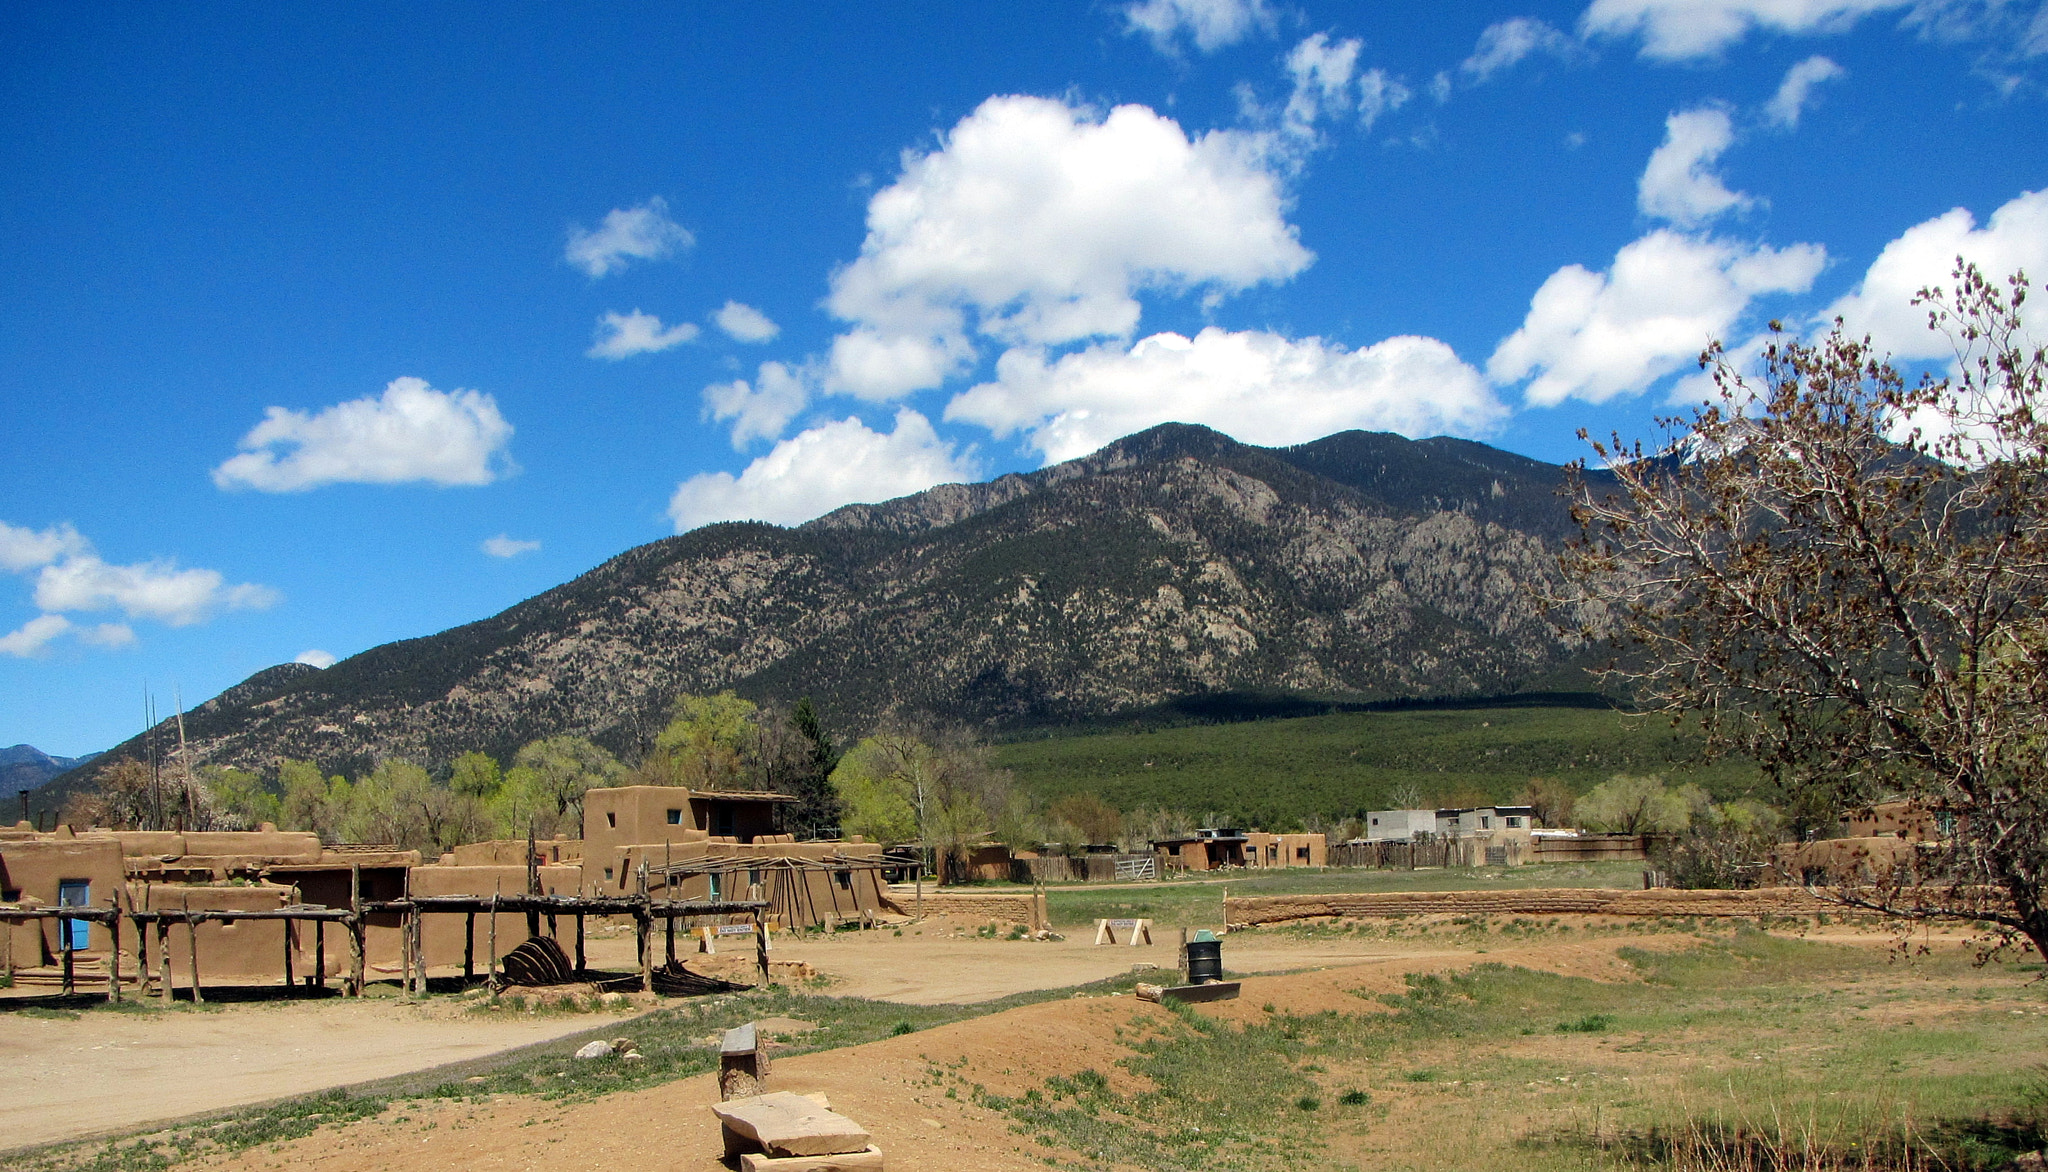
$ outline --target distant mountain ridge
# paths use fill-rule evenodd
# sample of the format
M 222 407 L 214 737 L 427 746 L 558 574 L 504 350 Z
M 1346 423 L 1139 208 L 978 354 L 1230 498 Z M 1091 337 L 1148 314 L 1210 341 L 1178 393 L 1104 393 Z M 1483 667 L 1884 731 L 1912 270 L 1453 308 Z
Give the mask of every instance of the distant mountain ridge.
M 95 758 L 100 754 L 90 754 L 80 757 L 65 757 L 50 755 L 25 743 L 0 750 L 0 798 L 12 798 L 18 793 L 34 789 L 55 777 Z M 0 808 L 0 815 L 10 816 L 4 808 Z
M 1128 437 L 1084 458 L 979 484 L 946 485 L 880 504 L 849 505 L 799 527 L 721 523 L 628 550 L 576 579 L 471 625 L 370 649 L 323 671 L 293 664 L 269 669 L 186 714 L 194 760 L 261 768 L 289 756 L 351 771 L 392 755 L 440 766 L 470 748 L 502 755 L 535 736 L 581 733 L 631 758 L 649 744 L 675 694 L 731 688 L 758 701 L 812 696 L 833 725 L 856 732 L 890 711 L 927 712 L 999 731 L 1093 719 L 1190 697 L 1241 690 L 1359 700 L 1504 694 L 1574 682 L 1585 654 L 1543 616 L 1536 594 L 1555 580 L 1555 550 L 1570 529 L 1559 468 L 1468 441 L 1347 432 L 1291 448 L 1256 448 L 1199 426 L 1168 424 Z

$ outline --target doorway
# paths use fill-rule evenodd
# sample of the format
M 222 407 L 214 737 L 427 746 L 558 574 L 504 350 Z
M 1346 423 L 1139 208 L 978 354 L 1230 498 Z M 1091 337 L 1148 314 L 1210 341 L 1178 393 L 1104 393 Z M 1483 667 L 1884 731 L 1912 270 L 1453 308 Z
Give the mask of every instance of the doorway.
M 89 946 L 90 921 L 65 919 L 60 921 L 60 949 L 67 951 L 85 951 Z M 88 880 L 60 880 L 58 903 L 60 907 L 87 907 L 91 905 L 90 884 Z

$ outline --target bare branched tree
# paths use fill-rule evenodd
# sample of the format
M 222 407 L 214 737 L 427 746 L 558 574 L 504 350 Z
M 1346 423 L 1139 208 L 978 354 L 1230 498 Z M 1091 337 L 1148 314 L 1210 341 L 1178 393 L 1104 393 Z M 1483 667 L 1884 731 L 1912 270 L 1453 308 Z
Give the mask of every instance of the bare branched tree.
M 2002 945 L 2024 937 L 2048 956 L 2048 633 L 2048 356 L 2023 330 L 2024 275 L 1998 286 L 1959 260 L 1953 290 L 1925 289 L 1915 300 L 1955 346 L 1954 374 L 1910 383 L 1871 344 L 1836 329 L 1815 345 L 1797 340 L 1773 322 L 1759 387 L 1733 368 L 1717 344 L 1702 356 L 1720 395 L 1688 420 L 1664 420 L 1677 442 L 1655 455 L 1618 438 L 1592 447 L 1618 478 L 1619 493 L 1597 496 L 1578 481 L 1574 509 L 1584 535 L 1564 555 L 1564 570 L 1588 596 L 1605 600 L 1624 648 L 1612 669 L 1647 703 L 1680 718 L 1703 718 L 1711 750 L 1747 753 L 1787 787 L 1794 821 L 1813 825 L 1884 798 L 1903 797 L 1932 812 L 1949 833 L 1912 874 L 1837 896 L 1893 914 L 1969 921 L 1988 928 Z

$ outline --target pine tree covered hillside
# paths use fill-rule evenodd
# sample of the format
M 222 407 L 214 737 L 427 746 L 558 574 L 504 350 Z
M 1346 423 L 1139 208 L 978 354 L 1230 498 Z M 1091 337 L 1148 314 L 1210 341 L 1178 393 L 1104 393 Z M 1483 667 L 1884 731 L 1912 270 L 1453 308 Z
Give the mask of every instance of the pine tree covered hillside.
M 1290 449 L 1258 449 L 1199 426 L 1165 425 L 1124 439 L 1082 459 L 981 484 L 947 485 L 881 504 L 849 506 L 792 530 L 754 522 L 714 525 L 629 550 L 582 576 L 489 618 L 431 636 L 378 646 L 326 669 L 270 668 L 186 715 L 194 763 L 264 769 L 287 757 L 346 772 L 395 756 L 438 769 L 470 749 L 505 757 L 526 741 L 561 734 L 585 735 L 631 762 L 649 745 L 677 694 L 721 691 L 788 706 L 808 695 L 834 731 L 858 734 L 892 712 L 964 722 L 998 735 L 1042 725 L 1086 722 L 1218 693 L 1245 692 L 1362 700 L 1506 694 L 1558 686 L 1587 655 L 1543 616 L 1535 595 L 1556 581 L 1555 555 L 1570 525 L 1558 492 L 1563 469 L 1469 442 L 1349 432 Z M 139 741 L 115 747 L 104 760 L 138 754 Z

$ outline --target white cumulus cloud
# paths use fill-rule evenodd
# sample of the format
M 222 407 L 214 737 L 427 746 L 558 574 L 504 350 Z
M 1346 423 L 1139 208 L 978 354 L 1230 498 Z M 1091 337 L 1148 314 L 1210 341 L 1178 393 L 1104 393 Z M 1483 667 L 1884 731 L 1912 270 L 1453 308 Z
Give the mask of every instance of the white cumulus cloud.
M 1282 126 L 1292 135 L 1313 137 L 1315 124 L 1324 118 L 1355 113 L 1362 127 L 1369 130 L 1381 116 L 1404 105 L 1413 94 L 1407 86 L 1380 67 L 1360 72 L 1357 66 L 1364 42 L 1354 37 L 1332 42 L 1327 34 L 1318 32 L 1299 42 L 1284 61 L 1293 89 L 1282 115 Z
M 482 541 L 480 549 L 491 557 L 508 559 L 527 553 L 537 551 L 542 547 L 542 541 L 531 539 L 516 539 L 502 533 Z
M 1584 51 L 1568 36 L 1544 21 L 1533 17 L 1515 17 L 1496 22 L 1482 31 L 1472 55 L 1460 64 L 1460 72 L 1477 85 L 1532 56 L 1546 55 L 1572 61 Z
M 1787 34 L 1831 34 L 1845 31 L 1868 14 L 1914 7 L 1920 0 L 1593 0 L 1579 20 L 1583 33 L 1618 38 L 1641 36 L 1643 57 L 1667 60 L 1680 60 L 1714 56 L 1747 36 L 1752 29 Z
M 1795 64 L 1788 70 L 1777 91 L 1764 108 L 1766 120 L 1781 129 L 1795 129 L 1811 98 L 1814 86 L 1846 76 L 1846 71 L 1829 57 L 1814 55 Z
M 589 231 L 578 225 L 571 225 L 564 260 L 594 279 L 625 269 L 632 262 L 664 259 L 695 244 L 694 235 L 668 217 L 667 203 L 658 195 L 636 208 L 610 210 L 598 228 Z
M 1204 54 L 1238 43 L 1256 32 L 1271 33 L 1276 25 L 1275 15 L 1262 0 L 1140 0 L 1122 7 L 1128 30 L 1148 36 L 1161 54 L 1177 55 L 1180 36 L 1185 35 Z
M 324 650 L 316 649 L 310 649 L 300 652 L 292 662 L 309 665 L 324 670 L 338 661 L 335 655 Z
M 729 299 L 714 315 L 714 321 L 718 328 L 733 340 L 745 343 L 765 343 L 775 338 L 780 332 L 780 327 L 759 309 Z
M 1572 397 L 1596 404 L 1622 394 L 1641 392 L 1657 380 L 1691 363 L 1711 340 L 1724 339 L 1754 299 L 1768 293 L 1806 292 L 1826 261 L 1825 250 L 1816 244 L 1795 244 L 1782 249 L 1717 240 L 1659 229 L 1621 248 L 1608 272 L 1596 273 L 1574 264 L 1558 270 L 1536 291 L 1523 325 L 1499 345 L 1487 364 L 1489 377 L 1503 385 L 1531 379 L 1524 394 L 1531 405 L 1550 406 Z
M 1671 113 L 1666 120 L 1666 138 L 1651 156 L 1638 184 L 1638 207 L 1645 214 L 1683 226 L 1699 225 L 1725 212 L 1753 206 L 1752 197 L 1729 190 L 1712 167 L 1735 139 L 1732 121 L 1726 110 L 1712 106 Z
M 119 610 L 131 618 L 148 618 L 174 626 L 194 625 L 221 609 L 261 609 L 274 604 L 281 596 L 269 587 L 252 584 L 229 584 L 219 571 L 198 568 L 180 569 L 168 558 L 130 564 L 109 564 L 95 555 L 84 553 L 41 568 L 33 595 L 37 607 L 48 612 L 83 612 Z
M 735 420 L 730 440 L 736 449 L 742 449 L 754 439 L 776 439 L 809 401 L 809 389 L 806 373 L 779 362 L 761 363 L 755 381 L 739 380 L 706 386 L 703 393 L 706 415 L 719 421 Z
M 979 479 L 979 464 L 940 439 L 925 416 L 906 408 L 898 410 L 891 433 L 875 432 L 853 417 L 813 427 L 777 444 L 769 453 L 753 461 L 738 477 L 722 472 L 697 474 L 682 482 L 671 499 L 670 514 L 679 533 L 717 521 L 756 520 L 786 525 L 801 523 L 848 503 L 881 501 L 945 483 Z
M 27 621 L 21 628 L 0 637 L 0 654 L 24 658 L 37 656 L 43 653 L 51 641 L 71 629 L 72 624 L 61 615 L 41 614 Z
M 397 483 L 421 481 L 444 486 L 489 484 L 510 467 L 504 451 L 513 432 L 490 395 L 471 390 L 437 391 L 421 379 L 403 376 L 389 383 L 381 397 L 348 401 L 310 414 L 281 407 L 268 407 L 264 419 L 239 442 L 244 451 L 213 469 L 214 482 L 222 489 L 247 488 L 270 492 L 300 491 L 335 483 Z
M 1191 339 L 1175 333 L 1154 334 L 1132 346 L 1100 345 L 1049 361 L 1041 351 L 1014 349 L 998 360 L 996 380 L 964 391 L 949 403 L 944 418 L 976 423 L 1003 437 L 1020 430 L 1049 463 L 1083 455 L 1127 434 L 1167 421 L 1206 424 L 1246 442 L 1265 445 L 1294 444 L 1351 428 L 1390 430 L 1417 437 L 1449 432 L 1472 434 L 1488 429 L 1507 413 L 1482 376 L 1439 340 L 1403 335 L 1355 351 L 1316 338 L 1292 339 L 1261 331 L 1231 332 L 1211 326 Z
M 97 624 L 80 632 L 79 638 L 88 644 L 109 649 L 114 649 L 134 645 L 137 641 L 137 637 L 132 627 L 127 624 L 115 622 Z
M 45 565 L 62 557 L 89 551 L 90 545 L 69 523 L 60 523 L 38 531 L 0 521 L 0 570 L 19 572 Z
M 694 323 L 682 322 L 665 328 L 657 316 L 636 309 L 627 314 L 607 312 L 600 319 L 595 343 L 587 353 L 591 357 L 615 361 L 638 354 L 659 352 L 695 339 L 700 331 Z
M 1839 315 L 1852 335 L 1869 334 L 1880 351 L 1905 360 L 1947 359 L 1954 353 L 1946 337 L 1927 328 L 1927 311 L 1910 304 L 1915 292 L 1930 286 L 1953 288 L 1952 273 L 1958 256 L 1976 263 L 1987 277 L 2002 284 L 2013 271 L 2025 269 L 2036 281 L 2048 273 L 2048 189 L 2021 194 L 1995 210 L 1981 228 L 1969 210 L 1959 207 L 1913 226 L 1885 246 L 1856 287 L 1821 314 L 1824 323 Z M 2040 311 L 2029 303 L 2034 312 L 2024 320 L 2027 330 L 2040 336 Z
M 853 327 L 833 342 L 830 388 L 877 401 L 937 385 L 974 360 L 969 328 L 1011 344 L 1055 344 L 1132 333 L 1141 312 L 1136 293 L 1151 289 L 1219 295 L 1294 276 L 1313 260 L 1284 216 L 1286 201 L 1278 168 L 1262 136 L 1224 129 L 1189 138 L 1176 122 L 1140 105 L 1119 106 L 1104 115 L 1040 97 L 991 97 L 953 128 L 938 151 L 906 155 L 902 177 L 871 199 L 862 256 L 835 273 L 826 306 Z

